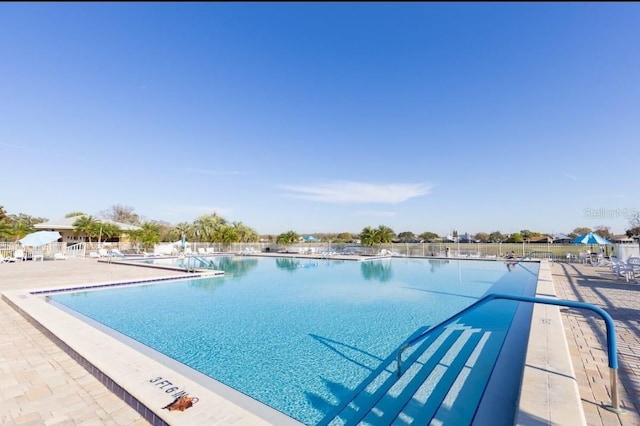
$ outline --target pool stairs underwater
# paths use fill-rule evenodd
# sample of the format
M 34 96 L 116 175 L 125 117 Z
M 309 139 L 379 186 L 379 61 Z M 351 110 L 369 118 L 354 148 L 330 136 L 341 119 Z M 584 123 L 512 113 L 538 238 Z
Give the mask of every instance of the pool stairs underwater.
M 205 269 L 213 269 L 215 266 L 213 261 L 203 258 L 199 256 L 188 256 L 183 259 L 185 260 L 178 265 L 188 270 Z
M 365 424 L 375 425 L 390 424 L 411 424 L 424 425 L 435 419 L 445 424 L 471 424 L 502 345 L 502 337 L 495 339 L 497 333 L 455 324 L 446 328 L 440 333 L 435 333 L 407 350 L 403 363 L 405 371 L 398 378 L 395 354 L 386 359 L 353 393 L 354 397 L 344 402 L 317 424 L 330 426 Z

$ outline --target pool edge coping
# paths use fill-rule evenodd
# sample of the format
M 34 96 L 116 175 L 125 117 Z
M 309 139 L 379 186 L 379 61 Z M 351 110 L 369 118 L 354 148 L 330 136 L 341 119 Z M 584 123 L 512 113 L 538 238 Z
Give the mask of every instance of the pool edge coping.
M 564 327 L 559 307 L 541 304 L 534 304 L 517 409 L 514 425 L 556 424 L 587 425 L 586 420 Z M 544 259 L 540 264 L 536 289 L 536 297 L 557 298 L 553 281 L 550 264 Z

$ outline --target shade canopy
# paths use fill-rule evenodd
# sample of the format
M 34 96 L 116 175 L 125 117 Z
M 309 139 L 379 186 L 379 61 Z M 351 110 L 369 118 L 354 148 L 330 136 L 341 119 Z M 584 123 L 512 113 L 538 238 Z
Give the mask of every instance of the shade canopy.
M 28 235 L 18 241 L 24 246 L 37 247 L 51 243 L 61 238 L 60 232 L 55 231 L 38 231 Z
M 611 244 L 611 242 L 605 238 L 593 232 L 588 233 L 584 234 L 577 237 L 572 240 L 571 243 L 582 244 L 596 244 L 600 245 Z

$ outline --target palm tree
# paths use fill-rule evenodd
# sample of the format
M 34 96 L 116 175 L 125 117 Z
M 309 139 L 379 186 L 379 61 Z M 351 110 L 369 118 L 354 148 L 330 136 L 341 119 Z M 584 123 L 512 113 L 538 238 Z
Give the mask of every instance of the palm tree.
M 190 224 L 186 222 L 181 222 L 176 225 L 173 230 L 172 235 L 173 239 L 180 239 L 184 236 L 188 240 L 193 239 L 194 235 L 194 227 Z
M 11 236 L 12 235 L 11 230 L 11 226 L 7 220 L 0 220 L 0 238 L 7 238 Z
M 100 223 L 96 225 L 99 229 L 99 238 L 105 240 L 113 237 L 120 236 L 122 232 L 119 227 L 115 224 L 111 223 Z
M 99 221 L 94 217 L 90 215 L 84 215 L 86 216 L 81 216 L 73 223 L 74 231 L 73 229 L 74 234 L 84 234 L 88 239 L 89 244 L 93 236 L 97 236 L 99 232 Z
M 238 241 L 243 243 L 252 242 L 256 242 L 260 239 L 256 231 L 240 222 L 233 222 L 232 225 L 238 234 Z
M 22 221 L 14 221 L 10 228 L 10 234 L 14 237 L 16 242 L 25 236 L 33 231 L 33 227 L 26 223 Z
M 300 236 L 295 231 L 291 230 L 281 234 L 276 238 L 276 242 L 278 245 L 287 246 L 299 241 Z
M 195 220 L 193 225 L 194 231 L 194 235 L 198 241 L 209 242 L 215 242 L 219 238 L 218 233 L 221 226 L 226 225 L 226 220 L 215 213 L 212 215 L 204 215 Z
M 160 228 L 156 223 L 150 222 L 145 222 L 141 224 L 141 230 L 136 236 L 142 243 L 145 249 L 150 249 L 154 245 L 160 242 L 161 238 L 161 232 Z
M 394 231 L 389 227 L 384 225 L 380 225 L 377 230 L 378 231 L 379 241 L 380 244 L 385 243 L 391 243 L 396 235 Z
M 361 244 L 365 246 L 372 247 L 380 242 L 379 235 L 379 230 L 375 229 L 370 226 L 366 226 L 360 234 L 360 238 Z
M 239 235 L 236 229 L 232 226 L 225 225 L 220 227 L 217 233 L 217 238 L 223 243 L 225 247 L 229 247 L 230 244 L 239 241 Z

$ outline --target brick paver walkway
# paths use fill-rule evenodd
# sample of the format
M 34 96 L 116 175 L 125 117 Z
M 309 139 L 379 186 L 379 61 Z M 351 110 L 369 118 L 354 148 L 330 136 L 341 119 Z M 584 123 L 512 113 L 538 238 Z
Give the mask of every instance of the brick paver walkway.
M 619 416 L 602 407 L 611 403 L 611 395 L 605 325 L 598 315 L 589 311 L 561 308 L 565 329 L 587 422 L 589 426 L 611 425 L 640 426 L 640 284 L 627 283 L 623 280 L 618 281 L 607 267 L 594 267 L 589 265 L 556 263 L 552 267 L 553 280 L 558 298 L 588 303 L 602 308 L 613 318 L 616 328 L 620 380 L 619 389 L 621 405 L 627 412 Z

